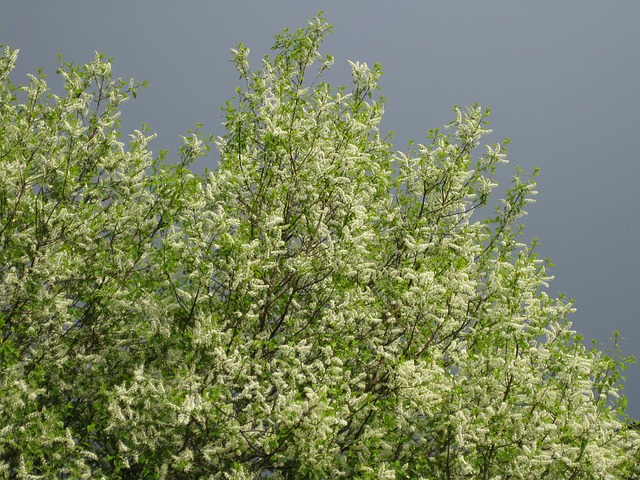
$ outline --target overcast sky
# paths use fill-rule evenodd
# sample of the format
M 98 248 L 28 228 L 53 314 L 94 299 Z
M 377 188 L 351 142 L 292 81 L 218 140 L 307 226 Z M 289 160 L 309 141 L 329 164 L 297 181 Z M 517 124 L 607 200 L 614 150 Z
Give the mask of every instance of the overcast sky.
M 54 79 L 58 53 L 75 64 L 91 61 L 96 50 L 114 58 L 115 76 L 148 80 L 149 87 L 123 109 L 122 125 L 126 133 L 146 123 L 159 136 L 152 144 L 153 149 L 179 149 L 179 136 L 202 122 L 206 133 L 222 134 L 220 106 L 233 95 L 238 78 L 230 59 L 229 48 L 241 41 L 250 47 L 255 63 L 269 50 L 274 35 L 284 27 L 298 28 L 322 9 L 328 22 L 336 27 L 322 49 L 337 59 L 329 80 L 342 85 L 350 82 L 347 59 L 383 64 L 382 93 L 387 99 L 383 129 L 395 131 L 394 145 L 401 150 L 410 138 L 421 142 L 429 130 L 452 121 L 452 106 L 478 103 L 491 108 L 492 143 L 510 137 L 510 163 L 499 178 L 509 180 L 513 164 L 529 171 L 540 166 L 537 201 L 523 220 L 528 236 L 540 238 L 539 254 L 553 260 L 551 296 L 561 292 L 574 299 L 577 313 L 570 317 L 576 330 L 606 346 L 613 330 L 619 330 L 624 338 L 623 353 L 640 357 L 640 316 L 637 305 L 640 294 L 640 228 L 638 202 L 640 123 L 640 2 L 636 1 L 409 1 L 246 1 L 90 0 L 66 1 L 0 0 L 0 43 L 21 49 L 14 81 L 25 82 L 25 74 L 41 68 Z M 628 413 L 640 419 L 640 366 L 627 370 Z

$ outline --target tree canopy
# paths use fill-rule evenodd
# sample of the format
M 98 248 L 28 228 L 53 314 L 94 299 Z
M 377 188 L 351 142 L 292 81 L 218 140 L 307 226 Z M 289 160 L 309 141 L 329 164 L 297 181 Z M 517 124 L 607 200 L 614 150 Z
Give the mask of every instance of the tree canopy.
M 611 352 L 586 348 L 568 320 L 571 302 L 547 295 L 548 266 L 522 238 L 518 222 L 535 192 L 534 176 L 518 170 L 504 196 L 492 202 L 496 168 L 507 162 L 505 143 L 483 145 L 489 111 L 478 106 L 455 108 L 455 119 L 443 129 L 430 130 L 427 141 L 398 152 L 378 130 L 384 107 L 376 84 L 383 70 L 353 61 L 351 87 L 334 88 L 321 77 L 334 61 L 318 51 L 330 27 L 321 17 L 296 31 L 282 30 L 259 69 L 251 70 L 245 45 L 232 50 L 242 85 L 223 110 L 226 134 L 212 141 L 219 155 L 217 166 L 201 175 L 191 172 L 191 162 L 207 154 L 210 142 L 197 130 L 187 133 L 177 162 L 150 152 L 150 134 L 136 130 L 125 145 L 120 136 L 119 108 L 141 85 L 111 77 L 111 62 L 100 55 L 87 65 L 60 64 L 65 93 L 54 96 L 40 73 L 18 87 L 10 79 L 18 51 L 6 47 L 0 62 L 0 473 L 9 478 L 176 478 L 541 479 L 617 479 L 636 474 L 640 439 L 625 416 L 620 377 L 628 360 L 620 358 L 616 343 Z

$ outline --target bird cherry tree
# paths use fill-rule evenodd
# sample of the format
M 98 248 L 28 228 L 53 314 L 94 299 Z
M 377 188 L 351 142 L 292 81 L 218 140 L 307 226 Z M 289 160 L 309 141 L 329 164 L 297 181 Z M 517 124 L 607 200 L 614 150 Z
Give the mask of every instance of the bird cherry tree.
M 488 205 L 497 184 L 493 174 L 506 160 L 505 144 L 483 145 L 489 111 L 477 106 L 455 109 L 455 119 L 442 130 L 430 130 L 427 142 L 397 152 L 378 130 L 384 107 L 377 93 L 381 67 L 351 62 L 352 85 L 335 89 L 322 79 L 334 60 L 318 51 L 330 27 L 320 16 L 299 31 L 278 33 L 272 53 L 253 71 L 243 44 L 232 51 L 242 85 L 223 110 L 226 133 L 214 142 L 220 157 L 214 170 L 196 176 L 188 165 L 208 152 L 208 142 L 197 130 L 186 135 L 177 163 L 148 150 L 149 135 L 136 130 L 125 145 L 120 136 L 119 107 L 140 85 L 111 77 L 111 62 L 100 56 L 86 66 L 60 65 L 66 94 L 52 95 L 42 75 L 32 76 L 28 85 L 14 86 L 10 79 L 18 51 L 6 48 L 0 62 L 0 472 L 9 478 L 176 478 L 541 479 L 624 479 L 636 473 L 639 436 L 628 424 L 620 382 L 626 362 L 615 347 L 611 353 L 585 347 L 567 319 L 572 304 L 547 295 L 547 266 L 521 238 L 518 222 L 535 192 L 533 177 L 518 171 L 496 209 Z

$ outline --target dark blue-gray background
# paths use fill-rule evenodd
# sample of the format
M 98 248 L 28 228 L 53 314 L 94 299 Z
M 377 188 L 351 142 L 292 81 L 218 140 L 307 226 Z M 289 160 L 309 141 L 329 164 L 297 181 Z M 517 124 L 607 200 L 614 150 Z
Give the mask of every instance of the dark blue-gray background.
M 152 148 L 178 150 L 179 136 L 201 122 L 206 133 L 223 134 L 219 107 L 233 95 L 238 79 L 230 59 L 229 48 L 241 41 L 251 47 L 255 65 L 268 50 L 274 34 L 284 27 L 298 28 L 321 9 L 335 28 L 322 50 L 336 56 L 336 65 L 328 79 L 342 85 L 350 82 L 347 59 L 382 63 L 385 73 L 380 83 L 387 100 L 383 130 L 395 131 L 394 145 L 401 150 L 411 138 L 422 142 L 428 130 L 451 121 L 453 104 L 468 105 L 477 102 L 491 108 L 492 143 L 510 137 L 509 159 L 527 171 L 540 166 L 537 201 L 523 220 L 528 236 L 540 238 L 539 254 L 555 261 L 549 294 L 561 292 L 573 298 L 578 312 L 571 317 L 575 329 L 606 347 L 614 329 L 622 332 L 624 354 L 640 356 L 640 321 L 637 304 L 640 293 L 640 234 L 638 202 L 640 123 L 640 2 L 571 0 L 526 2 L 508 1 L 240 1 L 94 0 L 66 1 L 0 0 L 0 43 L 21 49 L 14 82 L 26 82 L 25 74 L 42 67 L 54 82 L 58 53 L 75 64 L 91 61 L 96 50 L 113 57 L 116 76 L 148 80 L 149 88 L 124 107 L 122 124 L 126 133 L 146 123 L 158 136 Z M 626 388 L 630 415 L 640 419 L 640 366 L 629 367 Z M 500 178 L 508 182 L 512 168 L 506 165 Z M 206 166 L 214 167 L 215 153 Z

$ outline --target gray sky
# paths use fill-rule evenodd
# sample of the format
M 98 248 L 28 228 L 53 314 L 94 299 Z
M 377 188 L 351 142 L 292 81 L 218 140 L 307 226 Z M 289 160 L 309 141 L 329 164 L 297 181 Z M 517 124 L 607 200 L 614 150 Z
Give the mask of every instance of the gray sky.
M 492 143 L 510 137 L 509 159 L 527 171 L 540 166 L 537 201 L 524 219 L 528 236 L 540 238 L 539 253 L 555 262 L 549 294 L 561 292 L 574 299 L 577 312 L 571 319 L 576 330 L 606 346 L 613 330 L 619 330 L 624 338 L 623 353 L 640 357 L 640 315 L 635 302 L 640 295 L 640 234 L 637 187 L 640 176 L 638 145 L 640 133 L 640 2 L 579 0 L 522 2 L 512 1 L 323 1 L 250 1 L 86 0 L 49 2 L 29 0 L 0 0 L 0 43 L 21 49 L 14 81 L 25 82 L 24 74 L 43 68 L 53 82 L 58 53 L 75 64 L 91 61 L 96 50 L 114 58 L 115 76 L 148 80 L 150 86 L 122 110 L 124 133 L 147 123 L 158 136 L 152 148 L 178 150 L 181 135 L 201 121 L 205 133 L 223 134 L 219 107 L 233 95 L 237 80 L 228 49 L 241 41 L 251 48 L 255 63 L 270 48 L 274 34 L 284 27 L 297 28 L 322 9 L 327 20 L 336 27 L 322 50 L 337 57 L 330 81 L 347 85 L 350 79 L 346 59 L 382 63 L 385 74 L 380 83 L 387 100 L 383 129 L 395 131 L 395 148 L 402 149 L 411 138 L 422 142 L 430 128 L 438 127 L 452 120 L 452 106 L 476 103 L 491 107 Z M 627 372 L 628 413 L 640 419 L 640 366 L 634 365 Z M 508 181 L 512 172 L 508 165 L 499 178 Z

